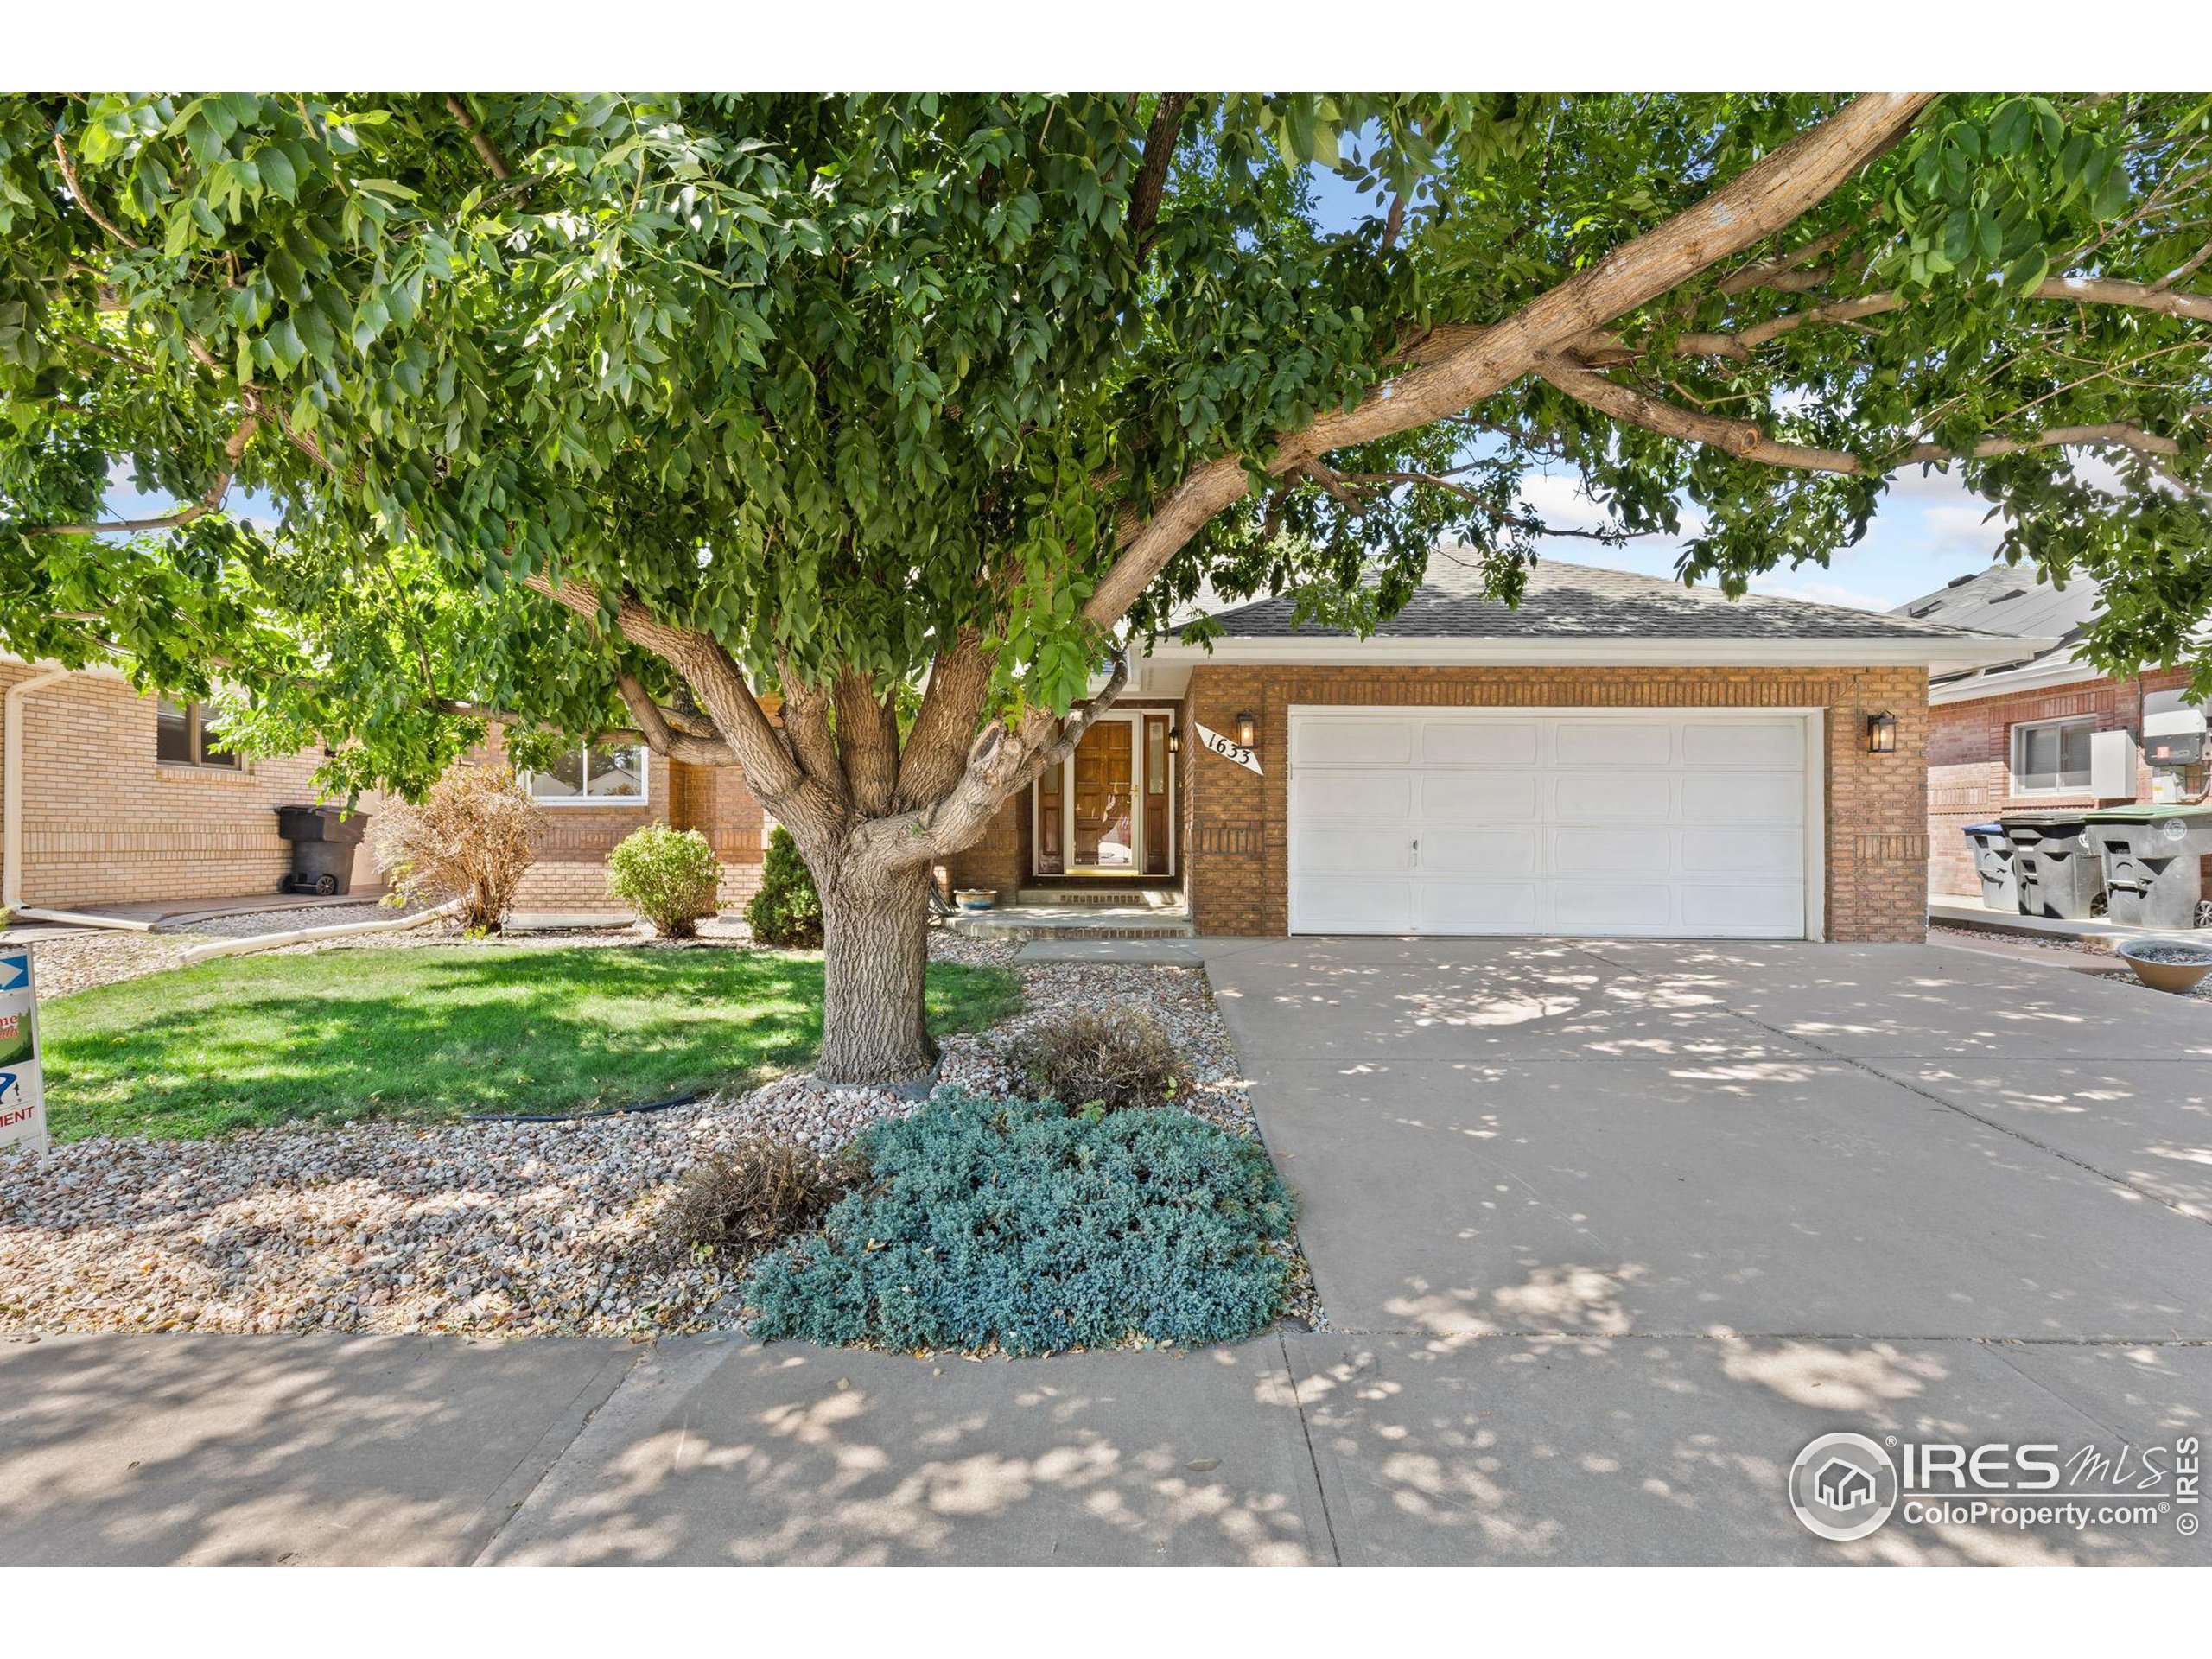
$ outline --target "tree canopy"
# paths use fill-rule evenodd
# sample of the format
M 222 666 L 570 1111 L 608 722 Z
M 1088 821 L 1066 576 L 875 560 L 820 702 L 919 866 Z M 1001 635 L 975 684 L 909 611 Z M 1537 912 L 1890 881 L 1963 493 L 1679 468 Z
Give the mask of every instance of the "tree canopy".
M 1403 602 L 1440 538 L 1461 543 L 1510 598 L 1545 530 L 1518 488 L 1532 468 L 1573 471 L 1624 534 L 1677 531 L 1685 502 L 1702 519 L 1684 568 L 1728 582 L 1849 547 L 1901 471 L 1944 467 L 2008 516 L 2005 553 L 2106 584 L 2090 648 L 2112 667 L 2179 659 L 2212 604 L 2205 494 L 2212 398 L 2212 100 L 2193 96 L 567 96 L 15 95 L 0 100 L 0 646 L 33 658 L 120 658 L 143 684 L 196 694 L 236 687 L 248 743 L 333 742 L 342 781 L 420 789 L 498 715 L 526 759 L 539 738 L 626 728 L 682 759 L 740 765 L 785 822 L 944 852 L 1081 727 L 1065 716 L 1106 655 L 1156 637 L 1204 582 L 1225 596 L 1289 589 L 1358 626 Z M 122 480 L 177 503 L 150 521 L 108 521 L 102 503 Z M 1317 207 L 1315 170 L 1343 175 L 1373 211 L 1333 224 Z

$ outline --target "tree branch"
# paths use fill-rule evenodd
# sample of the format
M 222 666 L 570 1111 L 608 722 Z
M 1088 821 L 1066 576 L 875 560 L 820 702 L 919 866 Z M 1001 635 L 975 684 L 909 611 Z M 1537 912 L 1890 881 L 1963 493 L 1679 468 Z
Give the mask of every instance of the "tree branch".
M 2156 457 L 2171 458 L 2181 453 L 2177 441 L 2124 423 L 2049 428 L 2031 438 L 1985 437 L 1962 451 L 1929 442 L 1921 443 L 1885 467 L 1874 469 L 1855 454 L 1791 443 L 1770 437 L 1755 423 L 1729 419 L 1668 403 L 1557 357 L 1541 365 L 1542 378 L 1565 393 L 1624 423 L 1676 439 L 1712 445 L 1739 459 L 1773 466 L 1850 476 L 1886 475 L 1904 466 L 1962 459 L 1987 459 L 2034 449 L 2069 446 L 2114 445 Z
M 989 690 L 993 667 L 979 630 L 968 629 L 932 662 L 920 709 L 907 737 L 900 760 L 894 803 L 900 810 L 921 809 L 952 787 L 965 763 L 965 741 L 976 730 Z
M 133 251 L 142 251 L 143 245 L 128 235 L 94 206 L 82 186 L 61 134 L 57 130 L 53 142 L 59 168 L 71 195 L 81 211 L 111 238 Z
M 1685 356 L 1723 356 L 1745 361 L 1758 346 L 1808 325 L 1848 322 L 1904 309 L 1910 302 L 1894 292 L 1883 291 L 1773 317 L 1730 333 L 1685 333 L 1674 341 L 1673 354 Z M 2036 300 L 2081 304 L 2107 305 L 2202 321 L 2212 321 L 2212 295 L 2173 291 L 2160 284 L 2146 284 L 2119 278 L 2062 277 L 2046 279 L 2025 296 Z M 1609 334 L 1596 332 L 1574 343 L 1571 353 L 1586 367 L 1605 367 L 1638 359 L 1644 354 Z
M 757 796 L 777 803 L 779 813 L 810 813 L 826 822 L 834 804 L 813 785 L 727 652 L 709 636 L 662 622 L 626 595 L 615 607 L 615 625 L 625 639 L 666 661 L 685 677 Z M 525 576 L 523 585 L 553 600 L 595 625 L 601 613 L 601 596 L 588 585 L 573 582 L 556 583 L 541 575 Z
M 480 157 L 496 179 L 504 183 L 513 176 L 511 168 L 461 98 L 457 94 L 447 93 L 443 101 Z
M 246 448 L 259 426 L 259 416 L 247 414 L 225 443 L 225 466 L 198 502 L 154 518 L 27 527 L 20 532 L 25 536 L 90 535 L 150 531 L 181 526 L 221 508 Z
M 617 688 L 639 725 L 638 736 L 653 753 L 686 764 L 717 767 L 734 766 L 739 764 L 729 746 L 717 738 L 709 738 L 677 729 L 668 711 L 661 708 L 635 676 L 625 671 L 617 674 Z
M 1300 433 L 1283 435 L 1265 470 L 1280 477 L 1327 451 L 1387 436 L 1458 413 L 1535 368 L 1538 360 L 1676 288 L 1693 276 L 1779 232 L 1898 141 L 1936 95 L 1869 93 L 1751 166 L 1698 203 L 1539 296 L 1499 323 L 1469 333 L 1439 354 L 1424 352 L 1408 372 L 1383 382 L 1350 411 L 1323 416 Z M 1166 564 L 1207 522 L 1244 494 L 1250 483 L 1242 459 L 1230 455 L 1203 466 L 1167 494 L 1094 589 L 1083 614 L 1103 629 L 1116 625 Z
M 1155 237 L 1156 222 L 1182 119 L 1194 96 L 1191 94 L 1163 93 L 1159 96 L 1147 131 L 1139 170 L 1132 189 L 1126 225 L 1127 233 L 1140 261 L 1145 257 Z
M 1805 470 L 1856 475 L 1864 470 L 1856 455 L 1784 442 L 1770 438 L 1758 424 L 1682 408 L 1584 368 L 1562 356 L 1547 359 L 1538 369 L 1543 378 L 1567 395 L 1625 423 L 1678 439 L 1711 445 L 1740 459 Z
M 856 811 L 866 817 L 877 817 L 891 810 L 898 779 L 899 754 L 894 708 L 876 695 L 872 675 L 849 669 L 839 675 L 834 689 L 837 748 Z

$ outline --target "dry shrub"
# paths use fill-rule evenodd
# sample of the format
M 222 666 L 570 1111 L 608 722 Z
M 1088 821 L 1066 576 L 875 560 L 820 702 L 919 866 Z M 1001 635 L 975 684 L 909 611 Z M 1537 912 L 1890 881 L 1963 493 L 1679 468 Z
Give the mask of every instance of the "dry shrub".
M 449 768 L 417 805 L 396 801 L 376 817 L 370 831 L 371 852 L 397 903 L 460 899 L 461 923 L 473 931 L 498 931 L 534 855 L 531 842 L 541 816 L 509 766 L 461 764 Z
M 740 1263 L 817 1224 L 831 1207 L 863 1177 L 865 1164 L 851 1149 L 824 1156 L 797 1143 L 764 1138 L 750 1138 L 709 1156 L 684 1173 L 659 1221 L 659 1237 L 664 1247 L 680 1255 L 703 1250 Z
M 1185 1061 L 1167 1032 L 1147 1013 L 1132 1008 L 1083 1011 L 1036 1021 L 1012 1042 L 1007 1056 L 1032 1098 L 1056 1100 L 1071 1107 L 1100 1103 L 1111 1111 L 1173 1103 L 1189 1091 L 1192 1080 Z

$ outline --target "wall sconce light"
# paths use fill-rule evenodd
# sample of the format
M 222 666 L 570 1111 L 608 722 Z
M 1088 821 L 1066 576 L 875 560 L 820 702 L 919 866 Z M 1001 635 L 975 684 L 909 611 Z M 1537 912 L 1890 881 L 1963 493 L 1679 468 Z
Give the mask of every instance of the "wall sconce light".
M 1885 711 L 1868 715 L 1866 721 L 1866 747 L 1870 753 L 1891 753 L 1897 749 L 1897 721 L 1893 715 Z
M 1242 747 L 1251 748 L 1255 745 L 1257 724 L 1255 715 L 1248 710 L 1237 714 L 1235 721 L 1237 741 Z
M 1172 755 L 1179 754 L 1182 744 L 1182 736 L 1179 726 L 1171 725 L 1166 738 L 1167 751 Z

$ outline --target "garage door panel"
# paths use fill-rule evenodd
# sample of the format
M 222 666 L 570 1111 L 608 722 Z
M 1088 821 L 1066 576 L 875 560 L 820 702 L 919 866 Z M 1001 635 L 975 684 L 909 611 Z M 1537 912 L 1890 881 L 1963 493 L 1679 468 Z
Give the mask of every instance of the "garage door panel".
M 1498 876 L 1533 876 L 1538 871 L 1541 831 L 1535 825 L 1491 828 L 1439 827 L 1426 825 L 1421 828 L 1419 867 L 1425 879 L 1449 874 L 1488 874 Z
M 1514 767 L 1535 766 L 1541 758 L 1541 723 L 1536 721 L 1429 721 L 1423 723 L 1420 747 L 1421 762 L 1430 766 L 1478 766 Z
M 1535 823 L 1541 817 L 1541 779 L 1536 772 L 1433 772 L 1420 776 L 1420 813 L 1424 823 Z
M 1554 763 L 1562 766 L 1666 766 L 1675 760 L 1675 729 L 1673 722 L 1617 717 L 1563 718 L 1554 721 Z
M 1552 830 L 1553 874 L 1561 876 L 1629 876 L 1664 880 L 1669 872 L 1670 859 L 1669 836 L 1664 826 L 1649 829 L 1560 828 Z
M 1539 926 L 1539 889 L 1535 881 L 1513 882 L 1430 878 L 1421 883 L 1417 915 L 1422 932 L 1530 932 Z
M 1361 720 L 1302 717 L 1293 724 L 1292 759 L 1296 765 L 1339 765 L 1406 766 L 1414 762 L 1416 722 L 1410 719 Z
M 1383 831 L 1376 826 L 1315 823 L 1302 829 L 1294 853 L 1296 873 L 1301 876 L 1335 875 L 1366 875 L 1405 877 L 1411 868 L 1410 834 Z
M 1800 884 L 1738 882 L 1726 885 L 1685 884 L 1681 890 L 1681 918 L 1685 925 L 1702 931 L 1721 931 L 1732 936 L 1796 937 L 1802 931 L 1804 893 Z
M 1793 770 L 1802 766 L 1804 733 L 1802 723 L 1793 721 L 1731 721 L 1724 722 L 1685 721 L 1681 728 L 1681 761 L 1690 767 L 1716 766 L 1765 767 Z
M 1554 925 L 1591 931 L 1618 927 L 1667 925 L 1674 918 L 1672 891 L 1664 880 L 1635 882 L 1580 880 L 1557 883 L 1552 893 Z
M 1681 817 L 1684 821 L 1777 824 L 1802 823 L 1805 782 L 1802 773 L 1771 772 L 1685 772 L 1681 774 Z
M 1800 828 L 1764 829 L 1692 826 L 1678 830 L 1678 868 L 1685 874 L 1773 876 L 1801 880 L 1803 874 L 1804 836 Z
M 1302 820 L 1402 824 L 1411 820 L 1418 776 L 1409 772 L 1315 771 L 1300 772 L 1297 779 L 1298 812 Z
M 1553 816 L 1560 822 L 1665 823 L 1672 817 L 1673 779 L 1669 772 L 1575 772 L 1556 774 L 1553 779 Z
M 1375 933 L 1796 938 L 1806 931 L 1808 786 L 1808 726 L 1801 719 L 1637 710 L 1553 715 L 1388 712 L 1364 720 L 1351 711 L 1292 718 L 1291 915 L 1297 931 Z
M 1318 932 L 1408 932 L 1413 931 L 1414 884 L 1409 880 L 1386 880 L 1292 877 L 1290 895 L 1291 912 L 1299 931 Z

